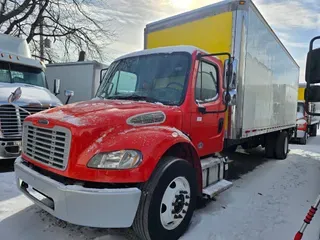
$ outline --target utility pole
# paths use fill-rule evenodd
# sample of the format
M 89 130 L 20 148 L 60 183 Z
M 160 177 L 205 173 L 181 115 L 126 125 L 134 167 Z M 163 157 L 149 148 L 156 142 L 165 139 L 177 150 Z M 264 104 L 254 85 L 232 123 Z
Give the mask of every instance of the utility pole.
M 40 59 L 43 60 L 44 58 L 44 46 L 43 31 L 43 16 L 40 16 L 41 20 L 40 18 Z M 42 0 L 41 0 L 39 4 L 39 10 L 40 12 L 43 6 L 42 1 Z

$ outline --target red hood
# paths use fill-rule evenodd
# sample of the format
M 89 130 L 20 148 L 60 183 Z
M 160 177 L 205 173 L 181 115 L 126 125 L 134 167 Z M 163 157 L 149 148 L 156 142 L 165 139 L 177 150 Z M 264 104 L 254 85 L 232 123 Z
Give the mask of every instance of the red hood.
M 94 127 L 104 127 L 114 125 L 118 125 L 117 126 L 126 124 L 126 120 L 133 115 L 157 111 L 162 111 L 167 115 L 166 118 L 172 118 L 169 120 L 176 122 L 175 127 L 181 127 L 181 111 L 179 107 L 173 106 L 167 106 L 157 103 L 153 103 L 119 100 L 91 100 L 93 101 L 81 102 L 62 106 L 38 113 L 28 117 L 27 120 L 32 121 L 40 119 L 46 119 L 56 124 L 60 124 L 66 127 L 83 127 L 87 128 Z M 175 120 L 171 119 L 175 117 Z

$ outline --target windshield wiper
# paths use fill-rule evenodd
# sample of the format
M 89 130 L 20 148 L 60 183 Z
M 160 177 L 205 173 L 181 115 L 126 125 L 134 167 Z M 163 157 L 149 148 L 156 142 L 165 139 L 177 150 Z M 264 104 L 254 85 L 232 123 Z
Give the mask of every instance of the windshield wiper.
M 116 95 L 108 97 L 107 98 L 107 99 L 111 99 L 128 100 L 141 100 L 149 102 L 157 102 L 157 100 L 151 97 L 142 95 L 134 94 L 130 95 Z

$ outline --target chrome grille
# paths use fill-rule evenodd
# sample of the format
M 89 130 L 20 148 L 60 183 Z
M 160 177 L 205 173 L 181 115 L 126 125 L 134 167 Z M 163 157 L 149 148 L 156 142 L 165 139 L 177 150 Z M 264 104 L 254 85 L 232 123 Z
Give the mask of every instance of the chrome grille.
M 71 133 L 68 129 L 61 127 L 56 126 L 53 128 L 46 128 L 38 127 L 33 125 L 29 122 L 25 122 L 24 126 L 22 143 L 24 155 L 25 154 L 32 159 L 54 168 L 61 170 L 65 170 L 67 166 L 69 156 L 71 137 Z
M 2 133 L 4 138 L 21 138 L 22 132 L 22 125 L 24 120 L 28 115 L 29 114 L 23 111 L 24 110 L 19 109 L 14 106 L 10 104 L 5 104 L 7 105 L 0 105 L 0 123 L 1 131 Z M 22 108 L 30 112 L 31 114 L 39 112 L 48 109 L 44 107 L 24 107 Z

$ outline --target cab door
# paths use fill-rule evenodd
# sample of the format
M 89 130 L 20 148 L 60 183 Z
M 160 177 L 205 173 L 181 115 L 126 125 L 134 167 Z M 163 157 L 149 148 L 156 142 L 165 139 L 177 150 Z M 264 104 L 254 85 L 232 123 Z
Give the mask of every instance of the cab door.
M 224 134 L 224 121 L 225 113 L 210 113 L 213 112 L 224 110 L 224 105 L 222 101 L 223 90 L 222 87 L 222 65 L 217 61 L 201 60 L 198 65 L 197 76 L 193 85 L 194 87 L 194 98 L 191 115 L 191 132 L 190 136 L 200 155 L 201 156 L 209 155 L 216 152 L 220 152 L 223 148 Z M 201 113 L 199 110 L 199 106 L 204 107 L 207 113 Z

